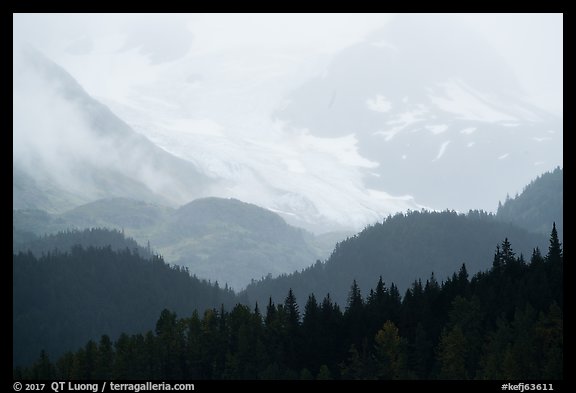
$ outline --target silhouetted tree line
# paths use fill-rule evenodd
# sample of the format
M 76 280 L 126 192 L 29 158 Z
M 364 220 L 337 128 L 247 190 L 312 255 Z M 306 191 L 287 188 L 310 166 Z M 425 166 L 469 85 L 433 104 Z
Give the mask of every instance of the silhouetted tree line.
M 497 247 L 491 269 L 475 274 L 470 280 L 465 265 L 440 284 L 433 275 L 425 281 L 415 281 L 402 298 L 395 284 L 387 286 L 381 277 L 367 295 L 363 296 L 357 283 L 353 281 L 345 309 L 341 310 L 327 294 L 320 302 L 310 294 L 303 310 L 299 309 L 295 295 L 291 289 L 282 303 L 276 304 L 270 300 L 263 311 L 257 303 L 253 309 L 239 303 L 228 312 L 224 306 L 207 310 L 201 314 L 195 311 L 189 318 L 178 318 L 175 312 L 163 309 L 153 331 L 132 335 L 122 334 L 115 342 L 105 335 L 97 342 L 89 341 L 76 352 L 68 352 L 53 362 L 44 351 L 31 367 L 14 369 L 15 378 L 100 379 L 390 379 L 563 379 L 563 261 L 562 248 L 554 225 L 547 255 L 543 256 L 538 248 L 534 249 L 528 264 L 522 255 L 517 256 L 507 238 Z
M 547 236 L 528 232 L 511 224 L 496 220 L 493 215 L 477 210 L 462 214 L 453 211 L 433 212 L 423 210 L 396 214 L 367 227 L 359 233 L 337 244 L 327 262 L 318 262 L 302 271 L 263 279 L 250 284 L 241 294 L 246 295 L 252 305 L 257 301 L 261 304 L 266 303 L 270 295 L 275 302 L 282 302 L 289 289 L 303 297 L 313 292 L 319 300 L 329 292 L 333 301 L 345 308 L 347 300 L 347 290 L 354 278 L 362 291 L 366 294 L 375 285 L 375 281 L 381 274 L 387 283 L 394 282 L 403 294 L 415 279 L 424 278 L 434 271 L 437 281 L 446 280 L 464 261 L 470 275 L 489 269 L 494 245 L 506 237 L 513 240 L 516 248 L 527 255 L 537 246 L 542 248 L 547 246 Z M 306 297 L 299 299 L 301 308 L 305 303 Z M 548 228 L 553 225 L 549 220 Z
M 58 252 L 69 252 L 75 246 L 101 248 L 109 246 L 115 251 L 129 249 L 132 253 L 137 254 L 147 259 L 151 258 L 153 254 L 149 247 L 142 247 L 133 239 L 124 235 L 123 231 L 115 229 L 97 228 L 88 228 L 82 230 L 74 229 L 70 229 L 51 234 L 46 234 L 42 236 L 34 236 L 26 241 L 13 245 L 14 253 L 31 251 L 36 257 L 40 257 L 44 254 Z

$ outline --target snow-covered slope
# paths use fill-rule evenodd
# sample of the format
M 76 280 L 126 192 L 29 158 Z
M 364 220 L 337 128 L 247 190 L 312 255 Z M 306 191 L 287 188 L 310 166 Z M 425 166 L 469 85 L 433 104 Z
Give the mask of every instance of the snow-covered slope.
M 493 211 L 496 201 L 517 190 L 541 172 L 562 164 L 562 120 L 531 105 L 500 55 L 448 16 L 429 17 L 403 14 L 375 34 L 333 56 L 312 53 L 304 59 L 297 49 L 241 49 L 222 52 L 191 49 L 177 59 L 157 62 L 144 51 L 124 45 L 121 37 L 95 37 L 90 50 L 66 55 L 62 59 L 75 73 L 109 86 L 98 99 L 133 128 L 161 148 L 191 163 L 195 169 L 220 182 L 208 195 L 235 198 L 277 211 L 289 222 L 318 232 L 343 228 L 357 230 L 396 211 L 425 208 L 466 210 L 480 208 Z
M 291 93 L 275 116 L 293 127 L 308 128 L 316 136 L 337 135 L 341 137 L 352 135 L 358 140 L 358 155 L 378 164 L 367 179 L 367 186 L 386 190 L 391 193 L 410 194 L 420 202 L 437 209 L 452 208 L 463 210 L 478 208 L 493 210 L 493 202 L 510 190 L 518 190 L 533 177 L 544 170 L 562 164 L 562 121 L 529 103 L 508 67 L 495 51 L 450 17 L 436 18 L 404 14 L 363 42 L 348 48 L 335 57 L 324 75 L 313 79 Z
M 30 47 L 15 46 L 13 62 L 13 184 L 14 208 L 39 208 L 54 212 L 63 211 L 80 204 L 106 197 L 127 197 L 176 205 L 184 203 L 204 194 L 215 181 L 202 173 L 191 163 L 171 155 L 133 130 L 106 107 L 88 95 L 76 81 L 63 69 Z
M 145 87 L 145 94 L 135 95 L 121 103 L 110 100 L 105 102 L 135 129 L 166 150 L 193 163 L 205 173 L 224 182 L 224 186 L 214 190 L 214 196 L 235 198 L 267 208 L 279 214 L 290 223 L 318 232 L 340 229 L 357 230 L 394 212 L 421 208 L 410 195 L 404 194 L 391 195 L 382 190 L 367 188 L 364 179 L 365 174 L 379 164 L 357 154 L 357 138 L 351 134 L 338 137 L 313 135 L 313 130 L 291 128 L 269 116 L 285 94 L 283 86 L 295 84 L 288 69 L 292 65 L 298 69 L 298 62 L 272 55 L 262 56 L 262 71 L 256 75 L 242 67 L 242 54 L 235 54 L 196 61 L 182 60 L 187 66 L 174 64 L 164 70 L 158 69 L 158 81 Z M 286 71 L 287 74 L 270 72 L 277 69 Z

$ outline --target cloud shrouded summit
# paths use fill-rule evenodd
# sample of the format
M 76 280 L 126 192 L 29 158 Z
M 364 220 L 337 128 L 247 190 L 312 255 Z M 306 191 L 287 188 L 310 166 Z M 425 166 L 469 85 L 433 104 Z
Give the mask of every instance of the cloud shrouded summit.
M 365 29 L 346 27 L 348 38 L 323 32 L 299 46 L 299 34 L 290 34 L 290 28 L 312 26 L 313 17 L 248 16 L 237 19 L 212 15 L 83 16 L 75 23 L 62 23 L 43 36 L 26 27 L 26 17 L 15 18 L 17 35 L 29 38 L 79 80 L 82 87 L 138 133 L 187 164 L 188 169 L 155 176 L 152 166 L 119 171 L 145 187 L 138 194 L 150 193 L 175 205 L 197 194 L 236 198 L 279 212 L 287 220 L 320 231 L 338 228 L 358 229 L 396 211 L 423 207 L 494 210 L 499 199 L 518 190 L 533 177 L 562 163 L 562 120 L 534 106 L 516 77 L 519 63 L 509 68 L 506 56 L 467 22 L 472 17 L 406 15 L 372 18 Z M 45 151 L 36 146 L 44 162 L 54 164 L 50 183 L 71 194 L 67 199 L 84 199 L 92 184 L 70 172 L 72 160 L 57 152 L 64 148 L 47 142 Z M 44 137 L 40 136 L 24 149 L 18 144 L 17 172 L 30 167 L 29 150 Z M 101 166 L 115 168 L 119 160 L 98 152 L 98 148 L 81 152 L 103 157 Z M 36 30 L 56 25 L 60 17 L 32 18 Z M 14 98 L 34 95 L 34 83 L 20 84 Z M 85 123 L 84 108 L 68 105 L 71 117 Z M 338 24 L 327 16 L 317 16 L 328 31 Z M 38 127 L 23 115 L 18 122 L 30 130 Z M 384 27 L 366 35 L 380 18 Z M 205 179 L 199 183 L 189 179 L 188 171 Z M 45 124 L 60 122 L 64 116 L 57 116 Z M 265 25 L 269 35 L 255 34 Z M 499 26 L 505 43 L 507 26 Z M 36 105 L 42 119 L 44 104 Z M 16 189 L 31 180 L 25 176 Z M 59 133 L 71 127 L 53 127 Z
M 181 204 L 203 194 L 215 181 L 200 172 L 190 163 L 172 156 L 134 131 L 106 107 L 89 96 L 75 80 L 63 69 L 29 46 L 18 47 L 14 49 L 13 80 L 13 138 L 14 167 L 13 190 L 15 208 L 41 208 L 50 211 L 63 211 L 81 203 L 89 202 L 101 198 L 122 196 L 170 204 Z
M 466 210 L 472 208 L 494 209 L 495 204 L 507 191 L 518 190 L 533 177 L 562 163 L 562 120 L 531 104 L 507 64 L 497 52 L 454 18 L 429 18 L 417 15 L 399 17 L 361 43 L 350 47 L 335 56 L 324 75 L 311 80 L 288 95 L 285 106 L 275 115 L 294 127 L 309 128 L 314 135 L 353 135 L 358 141 L 360 155 L 378 164 L 367 178 L 367 186 L 413 195 L 418 202 L 438 209 L 451 208 Z

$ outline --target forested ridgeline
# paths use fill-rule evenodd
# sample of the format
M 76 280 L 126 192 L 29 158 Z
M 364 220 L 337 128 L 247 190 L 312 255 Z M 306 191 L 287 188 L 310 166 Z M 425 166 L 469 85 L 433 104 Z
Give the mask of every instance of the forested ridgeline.
M 65 251 L 43 251 L 40 257 L 30 251 L 13 255 L 13 362 L 14 366 L 31 364 L 42 348 L 52 356 L 58 356 L 104 334 L 116 339 L 123 332 L 133 333 L 144 332 L 151 327 L 165 307 L 184 315 L 189 315 L 195 310 L 205 310 L 223 304 L 231 308 L 237 301 L 236 296 L 231 290 L 220 288 L 217 283 L 211 283 L 191 276 L 186 268 L 167 265 L 160 256 L 142 255 L 141 248 L 127 248 L 114 250 L 114 246 L 98 247 L 83 247 L 79 245 L 70 247 Z M 120 248 L 117 237 L 124 237 L 115 231 L 96 231 L 105 238 L 114 237 L 113 243 Z M 85 231 L 76 233 L 73 237 L 89 236 Z M 37 244 L 42 245 L 43 241 L 39 239 Z M 51 240 L 61 239 L 57 236 Z M 94 238 L 95 232 L 89 235 Z
M 538 248 L 534 249 L 529 262 L 515 253 L 507 238 L 497 247 L 490 269 L 469 278 L 465 264 L 441 284 L 432 276 L 424 282 L 418 280 L 401 296 L 395 284 L 386 285 L 381 278 L 364 297 L 358 285 L 353 282 L 344 311 L 327 295 L 321 301 L 310 294 L 303 310 L 299 309 L 295 294 L 291 289 L 283 302 L 251 307 L 239 303 L 229 311 L 224 305 L 180 319 L 173 311 L 163 310 L 153 331 L 132 335 L 122 334 L 115 342 L 105 335 L 98 341 L 89 341 L 78 350 L 51 360 L 44 351 L 31 367 L 14 369 L 16 378 L 97 379 L 503 379 L 527 380 L 563 378 L 563 258 L 561 245 L 554 227 L 547 255 L 543 256 Z
M 45 234 L 39 237 L 29 232 L 27 238 L 18 242 L 13 242 L 13 253 L 24 252 L 30 251 L 37 257 L 57 251 L 61 253 L 68 252 L 75 246 L 101 248 L 109 246 L 114 251 L 122 251 L 127 249 L 145 258 L 152 258 L 152 252 L 149 246 L 145 248 L 139 245 L 133 238 L 125 236 L 123 232 L 117 229 L 97 228 L 88 228 L 83 230 L 73 229 L 69 229 L 50 234 Z
M 549 230 L 550 222 L 555 221 L 560 240 L 563 240 L 563 169 L 557 167 L 553 171 L 544 173 L 536 178 L 525 187 L 521 193 L 513 198 L 507 196 L 503 204 L 499 201 L 496 217 L 500 221 L 512 223 L 531 232 L 547 233 Z
M 34 235 L 40 236 L 72 228 L 114 228 L 134 238 L 141 245 L 149 244 L 169 262 L 188 267 L 199 277 L 219 281 L 222 285 L 226 284 L 238 290 L 249 284 L 253 278 L 264 277 L 269 274 L 276 276 L 282 273 L 289 273 L 307 267 L 317 259 L 328 257 L 337 239 L 326 241 L 329 237 L 318 238 L 302 229 L 288 225 L 278 214 L 258 206 L 237 200 L 211 197 L 194 200 L 176 209 L 127 198 L 109 198 L 98 200 L 82 205 L 60 214 L 53 214 L 33 209 L 13 210 L 14 250 L 36 250 L 43 245 L 53 246 L 56 239 L 50 238 L 40 243 Z M 80 242 L 84 239 L 74 239 L 70 236 L 63 236 L 59 241 L 58 247 L 62 250 L 62 243 L 76 241 L 85 245 L 104 245 L 95 237 L 92 242 Z
M 466 214 L 449 211 L 438 212 L 421 210 L 395 214 L 378 223 L 369 226 L 359 233 L 337 244 L 330 257 L 324 262 L 319 261 L 306 269 L 277 277 L 268 277 L 252 283 L 243 291 L 252 305 L 257 301 L 261 304 L 266 304 L 271 295 L 274 302 L 281 302 L 290 288 L 302 297 L 299 304 L 303 308 L 307 294 L 314 293 L 319 300 L 330 292 L 333 301 L 342 307 L 346 305 L 349 286 L 354 279 L 365 294 L 375 285 L 375 280 L 381 275 L 387 283 L 394 282 L 402 294 L 414 280 L 427 277 L 434 271 L 437 281 L 445 280 L 465 262 L 470 275 L 489 269 L 494 247 L 506 237 L 513 243 L 518 254 L 530 255 L 533 248 L 546 249 L 549 236 L 529 232 L 514 225 L 496 220 L 494 216 L 482 211 L 471 211 Z M 548 227 L 553 226 L 550 220 Z

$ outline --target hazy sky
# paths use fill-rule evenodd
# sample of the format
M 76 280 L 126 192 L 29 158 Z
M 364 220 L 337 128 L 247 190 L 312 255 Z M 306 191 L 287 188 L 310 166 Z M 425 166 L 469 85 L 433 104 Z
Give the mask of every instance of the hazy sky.
M 99 53 L 115 51 L 138 46 L 153 62 L 159 59 L 176 60 L 190 51 L 196 54 L 222 54 L 253 50 L 283 52 L 293 56 L 308 57 L 312 54 L 330 54 L 361 40 L 369 33 L 383 26 L 394 15 L 390 14 L 360 14 L 101 14 L 14 14 L 14 34 L 16 38 L 31 42 L 69 70 L 93 94 L 106 97 L 115 94 L 104 89 L 100 75 L 94 73 L 70 59 L 71 45 L 77 43 L 77 52 L 93 50 Z M 562 114 L 563 60 L 563 14 L 458 14 L 464 23 L 486 38 L 499 52 L 513 69 L 525 89 L 539 105 L 557 114 Z M 126 83 L 137 82 L 145 71 L 134 70 L 134 82 L 127 79 Z M 171 48 L 165 47 L 169 41 Z

